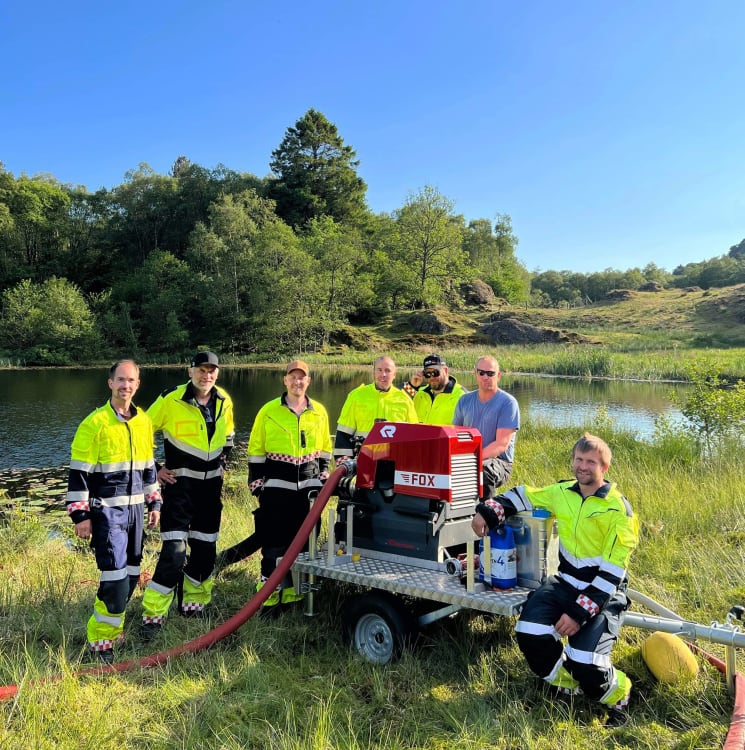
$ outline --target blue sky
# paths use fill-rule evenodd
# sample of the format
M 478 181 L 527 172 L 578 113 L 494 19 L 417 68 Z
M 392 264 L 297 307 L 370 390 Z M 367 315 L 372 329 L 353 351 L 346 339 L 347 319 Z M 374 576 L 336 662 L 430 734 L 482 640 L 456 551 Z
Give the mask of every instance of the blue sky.
M 27 2 L 7 0 L 0 7 L 0 160 L 13 175 L 51 173 L 61 182 L 84 185 L 91 190 L 122 184 L 126 172 L 142 162 L 165 174 L 180 154 L 209 169 L 219 164 L 263 176 L 287 128 L 312 107 L 323 112 L 357 154 L 371 210 L 390 213 L 426 184 L 438 188 L 468 220 L 508 213 L 519 241 L 518 256 L 529 270 L 568 269 L 584 272 L 656 264 L 666 269 L 724 254 L 745 236 L 745 3 L 740 0 L 553 1 L 545 0 L 395 0 L 237 1 Z

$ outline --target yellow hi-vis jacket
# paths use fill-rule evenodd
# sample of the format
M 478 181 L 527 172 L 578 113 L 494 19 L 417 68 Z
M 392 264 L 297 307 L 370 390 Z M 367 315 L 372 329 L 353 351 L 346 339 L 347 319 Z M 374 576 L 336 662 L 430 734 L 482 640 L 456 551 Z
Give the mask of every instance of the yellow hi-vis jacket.
M 338 420 L 334 450 L 334 458 L 352 457 L 355 452 L 355 442 L 365 438 L 377 421 L 418 423 L 419 420 L 411 398 L 403 391 L 392 386 L 387 392 L 378 390 L 374 383 L 360 386 L 350 392 L 343 406 Z
M 233 402 L 226 392 L 217 386 L 213 386 L 216 395 L 215 414 L 215 431 L 210 439 L 204 416 L 194 401 L 192 384 L 190 382 L 163 392 L 147 411 L 155 431 L 161 430 L 164 438 L 165 465 L 179 476 L 184 476 L 196 479 L 210 479 L 222 475 L 221 456 L 232 448 L 234 439 Z
M 257 495 L 262 488 L 278 488 L 295 491 L 322 487 L 320 473 L 328 471 L 331 455 L 330 429 L 327 413 L 322 404 L 307 398 L 307 407 L 299 416 L 288 407 L 284 395 L 267 403 L 259 410 L 251 430 L 248 448 L 249 475 L 248 480 L 251 491 Z
M 506 515 L 537 508 L 548 510 L 557 520 L 559 539 L 559 556 L 558 577 L 576 589 L 578 595 L 569 615 L 581 624 L 598 614 L 623 582 L 627 582 L 627 568 L 630 557 L 638 543 L 639 525 L 630 505 L 615 483 L 607 482 L 593 494 L 583 499 L 578 482 L 570 480 L 540 488 L 524 486 L 515 487 L 494 499 L 503 506 Z M 479 504 L 476 509 L 484 515 L 483 505 Z M 491 528 L 493 517 L 486 519 Z
M 439 425 L 451 425 L 457 403 L 461 396 L 468 391 L 451 376 L 448 384 L 442 392 L 433 395 L 429 386 L 421 387 L 412 398 L 419 422 L 426 424 Z
M 66 508 L 73 522 L 77 523 L 89 519 L 91 505 L 106 508 L 115 508 L 147 502 L 151 510 L 160 510 L 160 496 L 154 460 L 152 423 L 146 413 L 132 405 L 135 414 L 127 421 L 119 420 L 109 401 L 85 418 L 76 431 L 72 445 Z

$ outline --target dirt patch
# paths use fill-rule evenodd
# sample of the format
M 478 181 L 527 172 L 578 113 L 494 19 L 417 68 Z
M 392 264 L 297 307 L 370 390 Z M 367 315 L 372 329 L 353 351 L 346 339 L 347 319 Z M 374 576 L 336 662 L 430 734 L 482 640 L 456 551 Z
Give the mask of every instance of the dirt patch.
M 522 344 L 545 343 L 594 343 L 591 339 L 576 333 L 555 329 L 538 327 L 512 318 L 490 322 L 479 330 L 496 344 Z

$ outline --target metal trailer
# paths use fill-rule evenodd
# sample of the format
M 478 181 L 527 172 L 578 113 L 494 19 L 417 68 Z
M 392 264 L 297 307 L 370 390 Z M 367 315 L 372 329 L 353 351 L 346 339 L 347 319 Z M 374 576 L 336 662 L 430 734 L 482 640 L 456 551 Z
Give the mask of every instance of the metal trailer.
M 420 629 L 435 621 L 468 610 L 509 617 L 519 615 L 528 597 L 558 567 L 558 536 L 553 518 L 524 512 L 508 519 L 514 533 L 517 562 L 517 586 L 508 590 L 495 589 L 478 578 L 470 520 L 481 489 L 481 445 L 479 432 L 461 428 L 386 423 L 375 426 L 362 446 L 353 475 L 345 486 L 340 485 L 337 509 L 329 508 L 329 542 L 319 551 L 315 532 L 309 538 L 308 552 L 300 553 L 291 567 L 296 590 L 305 593 L 305 615 L 315 615 L 315 595 L 324 581 L 354 585 L 359 591 L 345 602 L 341 615 L 345 635 L 365 659 L 382 665 L 396 659 Z M 702 639 L 725 646 L 726 678 L 730 692 L 734 692 L 737 647 L 745 649 L 745 635 L 740 628 L 745 609 L 735 605 L 726 616 L 726 622 L 706 625 L 688 621 L 641 593 L 629 589 L 630 600 L 652 611 L 652 615 L 626 611 L 623 625 L 677 634 L 693 640 Z M 489 539 L 487 535 L 481 557 L 484 580 L 491 581 Z

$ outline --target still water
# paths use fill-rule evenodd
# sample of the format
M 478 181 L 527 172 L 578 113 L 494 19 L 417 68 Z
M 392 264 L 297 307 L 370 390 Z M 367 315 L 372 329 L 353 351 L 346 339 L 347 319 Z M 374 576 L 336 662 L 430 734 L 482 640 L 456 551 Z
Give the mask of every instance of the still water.
M 64 466 L 68 461 L 70 445 L 77 425 L 92 410 L 106 401 L 109 395 L 106 370 L 76 369 L 0 371 L 0 390 L 4 395 L 0 418 L 0 469 Z M 590 426 L 599 406 L 603 405 L 617 425 L 634 430 L 641 438 L 652 435 L 654 417 L 665 413 L 676 419 L 678 414 L 669 401 L 670 385 L 657 384 L 555 379 L 504 375 L 500 386 L 515 395 L 520 405 L 522 421 L 541 420 L 557 426 Z M 222 367 L 218 381 L 232 396 L 235 405 L 237 438 L 245 440 L 258 410 L 264 403 L 282 392 L 283 368 L 261 367 Z M 314 371 L 309 395 L 324 404 L 329 414 L 332 432 L 346 395 L 359 384 L 371 382 L 371 369 L 350 367 L 323 367 Z M 162 390 L 187 381 L 186 370 L 178 368 L 142 368 L 140 389 L 135 399 L 136 404 L 147 408 Z M 473 373 L 450 372 L 469 389 L 477 388 Z

